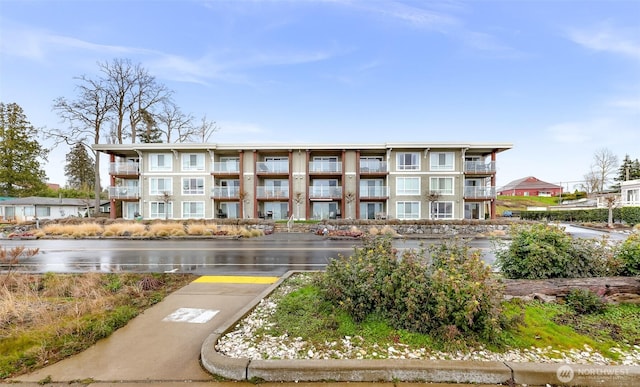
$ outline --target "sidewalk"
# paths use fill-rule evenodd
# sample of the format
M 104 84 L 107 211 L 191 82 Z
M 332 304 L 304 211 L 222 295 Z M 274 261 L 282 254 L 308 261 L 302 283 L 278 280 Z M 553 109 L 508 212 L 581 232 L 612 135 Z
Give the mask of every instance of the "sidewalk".
M 225 387 L 254 385 L 251 381 L 266 381 L 260 386 L 344 386 L 359 382 L 363 385 L 390 386 L 405 386 L 427 384 L 432 387 L 452 385 L 440 382 L 472 383 L 476 386 L 494 386 L 500 384 L 531 385 L 559 384 L 593 386 L 607 386 L 640 385 L 640 367 L 603 366 L 520 363 L 458 361 L 390 360 L 269 360 L 253 361 L 227 358 L 215 352 L 214 345 L 218 337 L 245 315 L 284 278 L 270 277 L 226 277 L 204 276 L 165 298 L 162 302 L 152 307 L 107 338 L 81 353 L 45 368 L 7 381 L 7 385 L 36 386 L 45 381 L 50 386 L 84 385 L 129 387 L 147 385 L 172 387 L 187 384 L 199 387 L 212 384 Z M 420 380 L 424 383 L 398 382 L 400 380 Z

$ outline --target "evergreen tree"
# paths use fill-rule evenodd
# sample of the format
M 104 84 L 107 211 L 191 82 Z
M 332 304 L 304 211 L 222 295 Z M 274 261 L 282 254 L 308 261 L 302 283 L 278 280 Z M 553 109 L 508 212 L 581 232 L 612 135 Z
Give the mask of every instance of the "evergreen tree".
M 38 134 L 37 130 L 29 123 L 21 107 L 15 103 L 4 104 L 0 101 L 0 195 L 21 197 L 35 195 L 46 188 L 46 176 L 39 159 L 46 160 L 48 150 L 42 147 L 36 139 Z
M 66 164 L 64 169 L 69 187 L 78 190 L 87 190 L 94 187 L 95 179 L 95 163 L 90 157 L 84 145 L 80 143 L 77 143 L 66 156 Z
M 141 110 L 140 115 L 145 126 L 145 130 L 140 131 L 138 134 L 141 143 L 162 143 L 162 133 L 157 127 L 155 118 L 149 112 L 145 110 Z
M 618 175 L 613 179 L 617 182 L 612 188 L 619 190 L 620 188 L 620 182 L 629 180 L 633 180 L 640 179 L 640 162 L 637 158 L 633 161 L 627 153 L 624 158 L 618 170 Z

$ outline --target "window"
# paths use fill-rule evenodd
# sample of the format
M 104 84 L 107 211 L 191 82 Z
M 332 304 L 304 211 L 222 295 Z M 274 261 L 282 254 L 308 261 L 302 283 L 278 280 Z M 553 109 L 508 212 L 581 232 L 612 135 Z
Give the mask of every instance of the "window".
M 51 216 L 51 208 L 49 207 L 36 207 L 36 216 L 39 217 L 47 217 Z
M 166 202 L 161 202 L 151 201 L 150 204 L 150 218 L 171 218 L 173 210 L 172 207 L 173 202 L 164 203 Z
M 172 170 L 172 161 L 171 154 L 149 154 L 150 165 L 149 170 L 152 171 L 168 171 Z
M 33 206 L 27 206 L 23 208 L 23 215 L 26 216 L 35 216 L 35 210 Z
M 218 163 L 218 167 L 216 170 L 220 172 L 239 172 L 239 161 L 240 161 L 238 157 L 220 157 L 220 162 Z
M 398 219 L 419 219 L 420 215 L 420 202 L 416 201 L 403 201 L 396 203 L 396 211 Z
M 364 156 L 360 158 L 360 172 L 379 172 L 386 171 L 386 166 L 381 156 Z
M 454 152 L 434 152 L 430 154 L 430 169 L 433 171 L 452 171 L 455 169 L 454 160 Z
M 420 160 L 419 153 L 415 152 L 409 153 L 397 153 L 397 171 L 412 170 L 420 170 Z
M 442 195 L 454 195 L 453 182 L 453 177 L 431 177 L 430 180 L 430 191 Z
M 420 195 L 420 177 L 396 177 L 396 195 Z
M 433 202 L 431 205 L 431 217 L 434 219 L 453 219 L 453 202 Z
M 182 218 L 189 218 L 193 219 L 200 218 L 204 218 L 204 202 L 200 201 L 186 201 L 182 203 Z
M 204 161 L 205 159 L 204 154 L 182 154 L 182 171 L 204 171 Z
M 200 195 L 204 194 L 204 178 L 182 178 L 182 195 Z
M 149 194 L 152 195 L 162 195 L 166 193 L 171 194 L 173 193 L 172 186 L 172 178 L 149 178 L 150 189 Z

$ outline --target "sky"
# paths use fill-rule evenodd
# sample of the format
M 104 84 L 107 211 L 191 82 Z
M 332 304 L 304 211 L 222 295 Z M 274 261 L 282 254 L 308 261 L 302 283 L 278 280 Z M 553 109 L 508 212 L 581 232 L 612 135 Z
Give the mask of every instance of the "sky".
M 214 120 L 220 128 L 209 141 L 221 143 L 289 143 L 488 142 L 512 143 L 514 148 L 497 155 L 497 186 L 530 175 L 573 191 L 590 169 L 596 151 L 607 148 L 621 160 L 627 154 L 640 159 L 640 0 L 434 1 L 348 0 L 249 1 L 182 0 L 81 1 L 0 0 L 0 102 L 19 104 L 35 128 L 65 128 L 52 108 L 54 98 L 76 99 L 79 76 L 98 77 L 98 64 L 123 58 L 139 64 L 174 93 L 174 99 L 184 112 Z M 44 167 L 50 182 L 66 185 L 63 169 L 68 148 L 61 146 L 53 148 Z

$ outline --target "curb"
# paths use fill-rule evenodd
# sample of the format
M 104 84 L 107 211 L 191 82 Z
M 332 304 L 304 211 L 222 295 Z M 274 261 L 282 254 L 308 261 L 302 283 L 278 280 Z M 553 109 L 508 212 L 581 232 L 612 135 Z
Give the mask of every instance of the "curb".
M 332 381 L 341 382 L 365 382 L 388 381 L 419 382 L 524 385 L 549 385 L 616 387 L 637 384 L 640 379 L 640 366 L 612 366 L 585 364 L 547 363 L 528 363 L 480 361 L 372 359 L 358 360 L 352 359 L 340 360 L 254 360 L 243 358 L 232 358 L 222 355 L 214 349 L 217 341 L 247 315 L 265 298 L 290 276 L 301 271 L 289 271 L 242 309 L 226 321 L 206 338 L 201 348 L 201 364 L 210 373 L 237 381 L 304 382 Z

